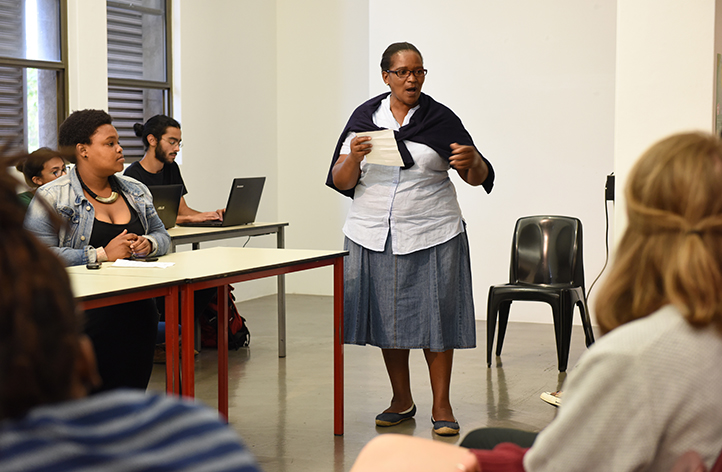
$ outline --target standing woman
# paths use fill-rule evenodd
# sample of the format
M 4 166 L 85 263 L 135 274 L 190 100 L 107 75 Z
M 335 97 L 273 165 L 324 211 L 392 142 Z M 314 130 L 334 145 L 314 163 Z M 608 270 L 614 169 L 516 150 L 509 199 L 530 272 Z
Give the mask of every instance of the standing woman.
M 409 349 L 423 349 L 429 371 L 433 396 L 432 419 L 434 432 L 441 435 L 455 435 L 460 431 L 450 403 L 449 393 L 454 349 L 475 347 L 475 324 L 468 242 L 455 190 L 447 172 L 453 168 L 465 182 L 473 186 L 482 185 L 488 194 L 492 189 L 494 177 L 492 166 L 477 150 L 460 120 L 452 111 L 421 92 L 427 71 L 420 52 L 411 43 L 394 43 L 382 54 L 381 75 L 390 91 L 367 101 L 354 111 L 338 142 L 326 184 L 354 199 L 343 229 L 349 255 L 345 263 L 345 342 L 351 344 L 370 344 L 381 347 L 393 394 L 389 407 L 375 418 L 377 426 L 393 426 L 413 417 L 416 411 L 410 387 Z M 405 167 L 392 167 L 366 163 L 365 157 L 372 149 L 372 138 L 355 135 L 359 132 L 393 129 Z
M 133 179 L 115 174 L 123 170 L 124 157 L 111 117 L 103 110 L 83 110 L 72 113 L 60 126 L 58 137 L 60 147 L 75 166 L 71 173 L 40 188 L 37 192 L 67 223 L 58 230 L 54 227 L 37 198 L 30 203 L 24 225 L 47 245 L 69 266 L 108 261 L 137 256 L 164 255 L 169 248 L 170 238 L 155 210 L 149 192 L 146 187 Z M 120 387 L 146 388 L 151 375 L 158 316 L 153 300 L 143 300 L 86 311 L 85 331 L 93 341 L 104 390 Z
M 64 161 L 58 152 L 46 147 L 42 147 L 33 152 L 23 159 L 16 165 L 16 169 L 24 175 L 25 182 L 31 190 L 19 194 L 18 197 L 26 208 L 34 196 L 37 188 L 58 178 L 66 173 L 66 166 Z

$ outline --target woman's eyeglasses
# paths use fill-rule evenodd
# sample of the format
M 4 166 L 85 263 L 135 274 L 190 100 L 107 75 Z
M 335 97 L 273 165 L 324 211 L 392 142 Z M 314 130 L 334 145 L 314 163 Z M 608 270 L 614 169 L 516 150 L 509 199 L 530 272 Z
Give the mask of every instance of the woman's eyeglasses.
M 64 167 L 55 170 L 51 172 L 52 175 L 56 178 L 57 178 L 67 173 L 67 166 L 62 166 Z
M 419 69 L 411 71 L 404 69 L 400 69 L 398 70 L 385 70 L 385 72 L 394 74 L 401 79 L 405 79 L 411 74 L 418 78 L 420 78 L 426 75 L 428 71 L 427 69 Z

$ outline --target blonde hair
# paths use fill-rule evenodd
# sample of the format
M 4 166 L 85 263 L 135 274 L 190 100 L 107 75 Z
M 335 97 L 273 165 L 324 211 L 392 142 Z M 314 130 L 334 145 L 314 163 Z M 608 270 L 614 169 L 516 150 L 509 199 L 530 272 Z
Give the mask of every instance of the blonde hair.
M 696 326 L 713 325 L 722 333 L 722 142 L 714 135 L 703 133 L 686 133 L 671 136 L 655 144 L 643 154 L 631 171 L 625 193 L 629 223 L 618 247 L 615 261 L 595 304 L 597 319 L 604 333 L 630 321 L 647 316 L 666 304 L 674 304 L 690 324 Z

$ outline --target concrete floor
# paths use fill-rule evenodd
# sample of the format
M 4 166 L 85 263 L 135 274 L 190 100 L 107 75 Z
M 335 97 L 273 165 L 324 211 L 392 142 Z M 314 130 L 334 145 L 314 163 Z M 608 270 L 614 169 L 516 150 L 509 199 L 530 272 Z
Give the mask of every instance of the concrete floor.
M 509 323 L 503 352 L 490 369 L 486 366 L 486 326 L 484 321 L 477 321 L 477 349 L 456 351 L 452 383 L 451 400 L 462 431 L 460 437 L 442 438 L 432 433 L 430 420 L 431 396 L 427 368 L 421 351 L 412 352 L 410 363 L 413 389 L 418 412 L 414 419 L 390 428 L 376 428 L 374 417 L 386 408 L 390 399 L 390 388 L 379 348 L 345 345 L 345 435 L 340 437 L 333 436 L 333 402 L 332 297 L 289 295 L 287 299 L 287 358 L 278 358 L 277 341 L 276 298 L 271 296 L 239 303 L 239 310 L 246 319 L 252 336 L 250 347 L 229 352 L 229 419 L 266 472 L 348 471 L 362 447 L 375 436 L 388 432 L 407 434 L 457 444 L 466 433 L 478 427 L 509 427 L 538 431 L 553 419 L 556 409 L 540 400 L 539 395 L 544 391 L 558 390 L 566 375 L 558 372 L 553 328 L 552 324 Z M 216 350 L 205 350 L 196 358 L 196 398 L 215 409 L 217 403 Z M 569 364 L 573 366 L 585 348 L 582 328 L 574 326 Z M 164 366 L 156 365 L 149 389 L 164 391 Z M 540 310 L 550 311 L 545 305 L 539 304 Z

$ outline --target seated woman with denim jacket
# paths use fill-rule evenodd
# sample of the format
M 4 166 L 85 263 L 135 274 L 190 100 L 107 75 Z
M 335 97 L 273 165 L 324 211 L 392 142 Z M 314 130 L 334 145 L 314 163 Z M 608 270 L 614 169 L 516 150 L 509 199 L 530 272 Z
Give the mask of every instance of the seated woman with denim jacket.
M 59 145 L 65 156 L 75 167 L 68 174 L 39 189 L 36 193 L 67 223 L 58 230 L 45 213 L 45 206 L 35 198 L 29 206 L 24 225 L 47 245 L 69 266 L 108 261 L 131 257 L 162 255 L 169 250 L 170 238 L 155 210 L 148 188 L 133 179 L 114 174 L 123 171 L 123 152 L 111 117 L 103 110 L 83 110 L 72 113 L 60 126 L 58 136 Z M 119 387 L 145 388 L 150 378 L 157 326 L 158 316 L 153 300 L 143 300 L 86 311 L 85 331 L 93 342 L 103 383 L 103 390 Z

